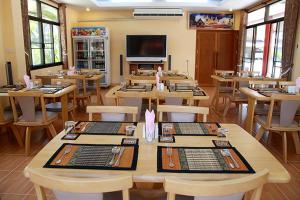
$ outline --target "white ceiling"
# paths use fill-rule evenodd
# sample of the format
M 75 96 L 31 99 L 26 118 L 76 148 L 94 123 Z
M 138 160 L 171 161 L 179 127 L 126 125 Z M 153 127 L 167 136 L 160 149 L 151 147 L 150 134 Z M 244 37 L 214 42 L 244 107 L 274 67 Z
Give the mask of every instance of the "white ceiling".
M 196 10 L 219 11 L 227 11 L 230 9 L 236 10 L 244 8 L 259 1 L 260 0 L 56 0 L 59 2 L 68 4 L 74 6 L 84 8 L 88 7 L 92 10 L 101 9 L 123 9 L 146 8 L 183 8 L 187 10 Z

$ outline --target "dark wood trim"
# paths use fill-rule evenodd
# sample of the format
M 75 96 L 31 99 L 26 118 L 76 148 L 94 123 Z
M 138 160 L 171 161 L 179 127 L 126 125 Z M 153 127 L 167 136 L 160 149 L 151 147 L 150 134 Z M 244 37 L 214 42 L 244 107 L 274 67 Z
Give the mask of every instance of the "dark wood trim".
M 58 4 L 59 14 L 60 22 L 60 26 L 61 44 L 61 51 L 62 55 L 63 69 L 68 69 L 68 60 L 67 43 L 67 35 L 66 14 L 66 5 L 64 4 Z
M 25 54 L 24 52 L 26 68 L 26 73 L 30 76 L 31 76 L 30 69 L 30 57 L 31 53 L 30 51 L 29 30 L 29 25 L 28 8 L 28 1 L 26 0 L 22 0 L 20 1 L 21 5 L 21 10 L 22 18 L 23 30 L 24 44 L 24 48 Z

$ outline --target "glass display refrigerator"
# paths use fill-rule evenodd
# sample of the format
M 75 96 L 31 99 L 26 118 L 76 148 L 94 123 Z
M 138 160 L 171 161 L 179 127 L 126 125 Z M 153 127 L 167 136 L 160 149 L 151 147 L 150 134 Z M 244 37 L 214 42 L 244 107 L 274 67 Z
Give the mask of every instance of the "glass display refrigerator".
M 103 87 L 109 87 L 111 80 L 110 60 L 109 35 L 109 30 L 105 27 L 77 27 L 72 29 L 73 47 L 74 64 L 77 69 L 97 69 L 104 74 L 104 78 L 101 79 L 100 84 Z

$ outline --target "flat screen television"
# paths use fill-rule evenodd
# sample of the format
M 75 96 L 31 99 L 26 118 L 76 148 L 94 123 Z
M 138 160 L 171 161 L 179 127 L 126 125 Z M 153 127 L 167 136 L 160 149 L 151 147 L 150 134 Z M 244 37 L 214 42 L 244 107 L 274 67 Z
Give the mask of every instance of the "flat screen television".
M 165 35 L 127 35 L 126 38 L 126 55 L 127 61 L 141 61 L 145 62 L 146 61 L 153 62 L 166 61 L 167 59 L 167 36 Z

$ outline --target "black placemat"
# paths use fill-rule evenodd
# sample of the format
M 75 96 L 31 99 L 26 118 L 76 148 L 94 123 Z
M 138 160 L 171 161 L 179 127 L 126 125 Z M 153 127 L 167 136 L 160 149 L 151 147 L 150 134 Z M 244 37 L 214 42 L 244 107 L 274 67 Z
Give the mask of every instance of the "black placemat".
M 167 153 L 167 147 L 157 146 L 157 172 L 182 173 L 256 173 L 244 157 L 238 152 L 236 148 L 232 147 L 228 148 L 208 147 L 171 147 L 172 154 L 171 156 L 174 166 L 172 167 L 168 166 L 169 161 L 169 157 Z M 232 155 L 237 162 L 239 166 L 234 168 L 230 167 L 229 163 L 234 163 L 229 157 L 222 155 L 221 150 L 226 150 L 230 151 Z
M 44 166 L 44 168 L 57 168 L 80 169 L 88 169 L 111 170 L 135 170 L 136 168 L 138 156 L 138 151 L 139 145 L 127 145 L 105 144 L 73 144 L 65 143 L 54 153 Z M 114 166 L 109 164 L 113 157 L 112 148 L 114 147 L 124 148 L 125 150 L 120 160 L 120 166 Z M 63 157 L 62 156 L 66 148 L 71 148 L 72 150 L 70 153 Z M 55 162 L 62 158 L 63 161 L 60 164 Z M 118 154 L 115 158 L 115 162 L 118 158 Z
M 176 136 L 216 136 L 218 132 L 218 130 L 217 129 L 221 127 L 218 122 L 159 122 L 158 125 L 159 135 L 162 135 L 162 128 L 163 124 L 172 124 L 173 126 L 173 130 L 169 131 Z
M 24 88 L 24 86 L 4 86 L 0 87 L 0 93 L 7 93 L 9 91 L 18 91 Z
M 137 126 L 137 123 L 135 122 L 110 122 L 92 121 L 80 121 L 76 123 L 75 128 L 71 133 L 75 133 L 91 135 L 126 135 L 126 132 L 125 127 L 128 125 L 132 125 Z

